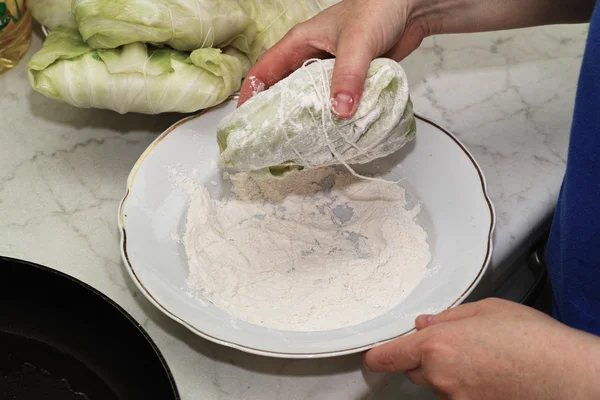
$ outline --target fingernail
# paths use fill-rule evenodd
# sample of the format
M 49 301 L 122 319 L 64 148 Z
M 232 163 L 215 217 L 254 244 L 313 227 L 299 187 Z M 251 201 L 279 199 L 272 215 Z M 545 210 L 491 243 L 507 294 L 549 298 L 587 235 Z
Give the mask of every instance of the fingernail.
M 335 95 L 332 101 L 333 111 L 335 115 L 341 118 L 349 118 L 353 111 L 355 105 L 352 96 L 346 93 L 339 93 Z
M 422 325 L 426 325 L 430 324 L 433 318 L 433 315 L 428 314 L 424 314 L 417 317 L 417 324 Z

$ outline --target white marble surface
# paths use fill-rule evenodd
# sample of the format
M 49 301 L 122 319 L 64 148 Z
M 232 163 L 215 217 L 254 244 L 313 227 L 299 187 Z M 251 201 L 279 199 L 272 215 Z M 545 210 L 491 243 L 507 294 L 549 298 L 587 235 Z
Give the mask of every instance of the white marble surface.
M 26 63 L 22 62 L 17 68 L 0 76 L 0 103 L 3 121 L 0 127 L 0 254 L 37 262 L 66 272 L 94 286 L 119 303 L 144 326 L 162 351 L 173 372 L 183 399 L 358 399 L 433 398 L 428 392 L 417 389 L 401 377 L 374 375 L 361 371 L 359 355 L 322 360 L 290 361 L 257 357 L 215 345 L 195 336 L 154 309 L 137 290 L 122 267 L 118 247 L 117 207 L 125 188 L 126 177 L 137 158 L 150 142 L 181 115 L 144 116 L 140 115 L 121 116 L 112 112 L 78 109 L 46 99 L 31 90 L 27 82 Z M 487 283 L 493 283 L 502 272 L 511 255 L 530 241 L 550 215 L 556 199 L 563 172 L 576 84 L 587 25 L 540 28 L 498 33 L 439 37 L 427 40 L 419 50 L 403 63 L 408 73 L 417 112 L 436 120 L 457 134 L 474 154 L 486 173 L 490 191 L 498 213 L 494 259 Z M 29 55 L 40 47 L 40 38 L 35 36 Z

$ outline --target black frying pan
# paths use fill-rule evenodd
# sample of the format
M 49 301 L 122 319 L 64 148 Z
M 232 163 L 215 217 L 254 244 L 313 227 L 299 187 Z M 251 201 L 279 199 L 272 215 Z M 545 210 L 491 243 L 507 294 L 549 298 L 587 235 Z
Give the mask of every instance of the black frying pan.
M 33 400 L 121 400 L 152 399 L 163 400 L 180 399 L 170 371 L 158 349 L 139 324 L 120 307 L 95 289 L 67 275 L 42 266 L 23 261 L 0 257 L 0 399 Z

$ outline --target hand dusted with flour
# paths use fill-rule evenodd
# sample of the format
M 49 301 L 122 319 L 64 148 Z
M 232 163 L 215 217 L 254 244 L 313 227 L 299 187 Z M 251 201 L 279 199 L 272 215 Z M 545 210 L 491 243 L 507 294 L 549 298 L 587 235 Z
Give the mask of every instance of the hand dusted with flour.
M 413 220 L 420 211 L 420 206 L 407 208 L 404 189 L 396 184 L 358 179 L 347 172 L 340 172 L 333 168 L 292 171 L 281 179 L 265 174 L 238 173 L 231 177 L 235 198 L 212 199 L 204 186 L 195 190 L 188 214 L 184 243 L 189 265 L 188 284 L 218 308 L 241 320 L 271 328 L 302 331 L 318 331 L 352 326 L 382 315 L 403 301 L 428 273 L 427 266 L 431 259 L 426 232 Z
M 337 118 L 331 113 L 330 89 L 334 60 L 314 60 L 267 90 L 255 95 L 222 121 L 218 128 L 217 138 L 221 150 L 220 165 L 243 171 L 259 170 L 270 167 L 312 167 L 366 163 L 393 153 L 414 137 L 416 126 L 405 73 L 399 64 L 392 60 L 383 58 L 372 61 L 365 83 L 365 89 L 356 114 L 349 120 Z

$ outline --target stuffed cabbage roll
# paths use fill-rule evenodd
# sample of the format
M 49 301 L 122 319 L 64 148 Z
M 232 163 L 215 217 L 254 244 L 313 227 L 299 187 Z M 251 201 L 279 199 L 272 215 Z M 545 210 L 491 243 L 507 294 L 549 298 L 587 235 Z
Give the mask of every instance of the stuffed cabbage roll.
M 269 89 L 257 94 L 232 113 L 223 119 L 217 130 L 217 139 L 221 151 L 219 165 L 243 171 L 259 170 L 270 167 L 272 171 L 293 167 L 306 167 L 311 168 L 337 164 L 355 164 L 366 163 L 395 152 L 415 136 L 416 126 L 405 73 L 399 64 L 392 60 L 382 58 L 373 60 L 369 68 L 364 91 L 355 115 L 349 120 L 340 119 L 331 114 L 330 89 L 334 60 L 317 60 L 301 68 Z
M 253 23 L 230 44 L 246 53 L 252 65 L 270 48 L 274 45 L 294 26 L 311 18 L 325 9 L 339 2 L 341 0 L 263 0 L 259 1 L 253 0 L 240 0 L 240 4 Z
M 144 42 L 156 44 L 165 44 L 180 51 L 192 51 L 200 48 L 223 47 L 237 35 L 244 31 L 251 21 L 237 0 L 121 0 L 117 1 L 95 0 L 73 0 L 72 11 L 84 41 L 92 48 L 115 48 L 121 45 L 137 42 Z
M 26 4 L 32 15 L 35 20 L 46 27 L 52 29 L 56 29 L 60 27 L 72 28 L 76 28 L 77 26 L 71 12 L 71 0 L 27 0 Z
M 31 58 L 28 65 L 28 72 L 32 88 L 50 98 L 83 108 L 99 108 L 113 110 L 120 113 L 133 112 L 152 114 L 167 112 L 192 112 L 221 103 L 232 93 L 239 89 L 242 77 L 242 64 L 236 57 L 224 54 L 218 49 L 200 49 L 188 54 L 168 48 L 157 48 L 141 43 L 133 43 L 114 49 L 91 49 L 82 39 L 76 30 L 61 28 L 52 31 L 44 43 L 42 49 Z

